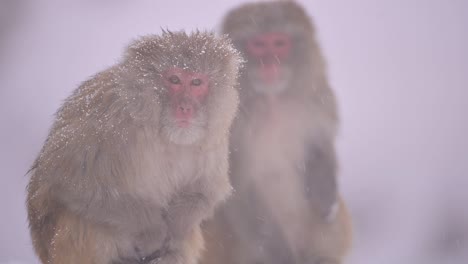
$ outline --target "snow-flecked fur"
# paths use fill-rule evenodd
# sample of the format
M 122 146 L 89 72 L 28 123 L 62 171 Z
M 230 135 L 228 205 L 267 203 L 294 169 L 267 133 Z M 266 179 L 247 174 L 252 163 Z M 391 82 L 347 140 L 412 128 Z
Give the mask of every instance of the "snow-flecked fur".
M 127 49 L 121 62 L 97 74 L 77 88 L 57 112 L 55 121 L 42 150 L 31 168 L 27 202 L 29 223 L 34 247 L 42 262 L 63 264 L 110 263 L 127 263 L 122 259 L 138 259 L 149 255 L 160 249 L 162 258 L 159 263 L 195 263 L 203 243 L 199 230 L 199 222 L 211 215 L 216 205 L 229 195 L 231 188 L 228 178 L 228 136 L 231 123 L 236 113 L 238 104 L 237 77 L 242 60 L 227 37 L 216 37 L 213 33 L 197 32 L 192 33 L 163 31 L 162 35 L 144 36 L 134 41 Z M 163 111 L 167 103 L 167 91 L 163 88 L 162 72 L 172 66 L 208 74 L 211 89 L 204 105 L 208 120 L 202 140 L 189 145 L 176 145 L 164 134 Z

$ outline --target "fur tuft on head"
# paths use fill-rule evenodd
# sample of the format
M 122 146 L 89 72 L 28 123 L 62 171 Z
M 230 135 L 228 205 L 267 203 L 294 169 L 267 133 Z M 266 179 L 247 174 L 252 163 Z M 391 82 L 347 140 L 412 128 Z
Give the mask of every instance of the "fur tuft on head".
M 164 89 L 163 76 L 165 71 L 172 68 L 178 68 L 183 70 L 205 74 L 209 77 L 209 93 L 205 104 L 206 116 L 200 115 L 200 119 L 207 119 L 206 127 L 197 129 L 201 131 L 186 131 L 169 127 L 163 129 L 172 141 L 190 145 L 195 141 L 205 146 L 206 141 L 214 142 L 218 141 L 216 135 L 224 135 L 218 131 L 228 133 L 229 127 L 237 111 L 238 103 L 238 74 L 243 62 L 240 52 L 236 50 L 227 35 L 217 36 L 212 32 L 201 31 L 197 30 L 191 33 L 180 31 L 175 32 L 163 29 L 162 35 L 149 35 L 136 40 L 128 47 L 122 65 L 132 68 L 134 77 L 142 84 L 146 80 L 155 80 L 149 85 L 157 90 L 159 95 L 163 95 L 167 89 Z M 147 76 L 155 76 L 155 78 L 147 78 Z M 182 137 L 190 140 L 180 140 Z M 201 133 L 202 129 L 208 133 Z M 160 100 L 164 103 L 169 100 Z M 207 140 L 198 140 L 203 137 Z
M 258 32 L 281 31 L 296 32 L 299 34 L 305 32 L 314 32 L 313 27 L 308 16 L 302 7 L 294 1 L 265 1 L 261 2 L 247 3 L 233 10 L 226 15 L 222 28 L 222 32 L 226 33 L 234 39 L 247 38 Z
M 150 35 L 142 37 L 129 45 L 125 59 L 131 62 L 135 60 L 140 64 L 143 62 L 146 67 L 142 68 L 143 71 L 155 71 L 160 74 L 165 70 L 172 67 L 176 67 L 197 72 L 203 72 L 211 76 L 214 83 L 224 86 L 234 86 L 237 78 L 238 71 L 242 64 L 242 58 L 239 53 L 233 46 L 230 39 L 225 35 L 218 37 L 213 32 L 201 31 L 197 30 L 189 34 L 183 31 L 178 31 L 174 32 L 163 29 L 162 35 Z

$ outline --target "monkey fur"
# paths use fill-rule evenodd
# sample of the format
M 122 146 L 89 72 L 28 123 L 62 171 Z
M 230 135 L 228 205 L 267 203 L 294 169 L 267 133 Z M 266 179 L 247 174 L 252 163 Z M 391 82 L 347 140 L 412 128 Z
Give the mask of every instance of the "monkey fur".
M 229 35 L 246 59 L 246 65 L 241 72 L 240 83 L 240 111 L 234 123 L 231 139 L 231 179 L 235 192 L 229 200 L 203 228 L 206 244 L 206 250 L 202 259 L 202 264 L 255 264 L 260 263 L 277 264 L 286 263 L 309 264 L 338 264 L 342 262 L 351 244 L 351 218 L 340 195 L 337 180 L 337 165 L 334 144 L 338 121 L 335 97 L 327 81 L 325 66 L 320 49 L 315 39 L 315 29 L 303 8 L 293 1 L 270 1 L 245 4 L 229 12 L 224 19 L 222 32 Z
M 164 31 L 161 35 L 144 36 L 129 45 L 121 62 L 97 74 L 79 86 L 60 108 L 45 144 L 30 171 L 27 202 L 28 216 L 33 245 L 42 263 L 55 264 L 127 264 L 138 263 L 183 264 L 196 263 L 204 244 L 199 223 L 212 215 L 216 206 L 228 197 L 231 191 L 228 173 L 229 130 L 238 106 L 237 74 L 243 60 L 227 38 L 215 36 L 211 33 L 197 31 L 192 33 Z M 177 69 L 182 79 L 195 73 L 208 77 L 203 101 L 197 102 L 190 92 L 202 84 L 200 80 L 191 80 L 191 86 L 177 82 L 176 89 L 184 89 L 184 94 L 168 91 L 165 73 L 169 69 Z M 174 116 L 178 105 L 187 102 L 197 110 L 197 115 L 205 118 L 176 120 Z M 185 129 L 173 124 L 177 122 L 187 124 Z M 168 80 L 175 83 L 176 77 Z

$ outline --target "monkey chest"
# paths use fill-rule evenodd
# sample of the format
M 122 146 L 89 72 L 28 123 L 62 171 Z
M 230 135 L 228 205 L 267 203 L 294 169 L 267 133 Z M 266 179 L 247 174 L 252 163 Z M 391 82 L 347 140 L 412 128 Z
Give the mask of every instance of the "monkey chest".
M 287 189 L 292 192 L 296 193 L 303 185 L 303 177 L 299 176 L 304 170 L 305 164 L 306 148 L 305 144 L 309 129 L 303 120 L 301 112 L 293 107 L 282 106 L 284 107 L 278 107 L 271 117 L 267 118 L 259 114 L 254 117 L 244 131 L 242 151 L 242 157 L 243 161 L 241 165 L 244 173 L 253 184 L 264 187 L 267 192 L 277 189 L 279 194 Z M 296 201 L 299 199 L 292 199 Z
M 139 156 L 141 157 L 135 164 L 135 179 L 130 183 L 132 188 L 146 200 L 152 200 L 160 202 L 164 204 L 168 202 L 176 190 L 199 178 L 202 174 L 203 159 L 195 153 L 189 151 L 167 150 L 154 150 Z
M 279 109 L 266 117 L 260 115 L 253 119 L 244 131 L 243 149 L 248 153 L 248 159 L 252 168 L 259 166 L 264 169 L 271 169 L 276 171 L 293 169 L 302 161 L 304 154 L 304 145 L 306 134 L 306 128 L 304 123 L 299 121 L 297 116 L 287 114 L 285 110 Z

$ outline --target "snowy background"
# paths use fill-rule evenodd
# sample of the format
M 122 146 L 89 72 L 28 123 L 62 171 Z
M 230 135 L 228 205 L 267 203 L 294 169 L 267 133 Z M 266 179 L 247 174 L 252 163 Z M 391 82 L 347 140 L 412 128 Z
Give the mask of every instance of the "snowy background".
M 468 264 L 468 0 L 462 0 L 308 0 L 303 2 L 318 27 L 318 36 L 329 64 L 330 79 L 339 99 L 342 120 L 338 146 L 341 168 L 340 178 L 341 188 L 354 216 L 355 230 L 355 244 L 347 264 L 413 264 Z M 25 205 L 25 187 L 28 179 L 25 174 L 42 145 L 52 121 L 53 114 L 62 102 L 80 82 L 118 60 L 126 44 L 136 36 L 149 33 L 159 33 L 161 27 L 172 29 L 217 28 L 225 12 L 244 1 L 199 0 L 193 1 L 113 0 L 0 0 L 0 210 L 0 264 L 38 264 L 33 253 L 27 227 Z

